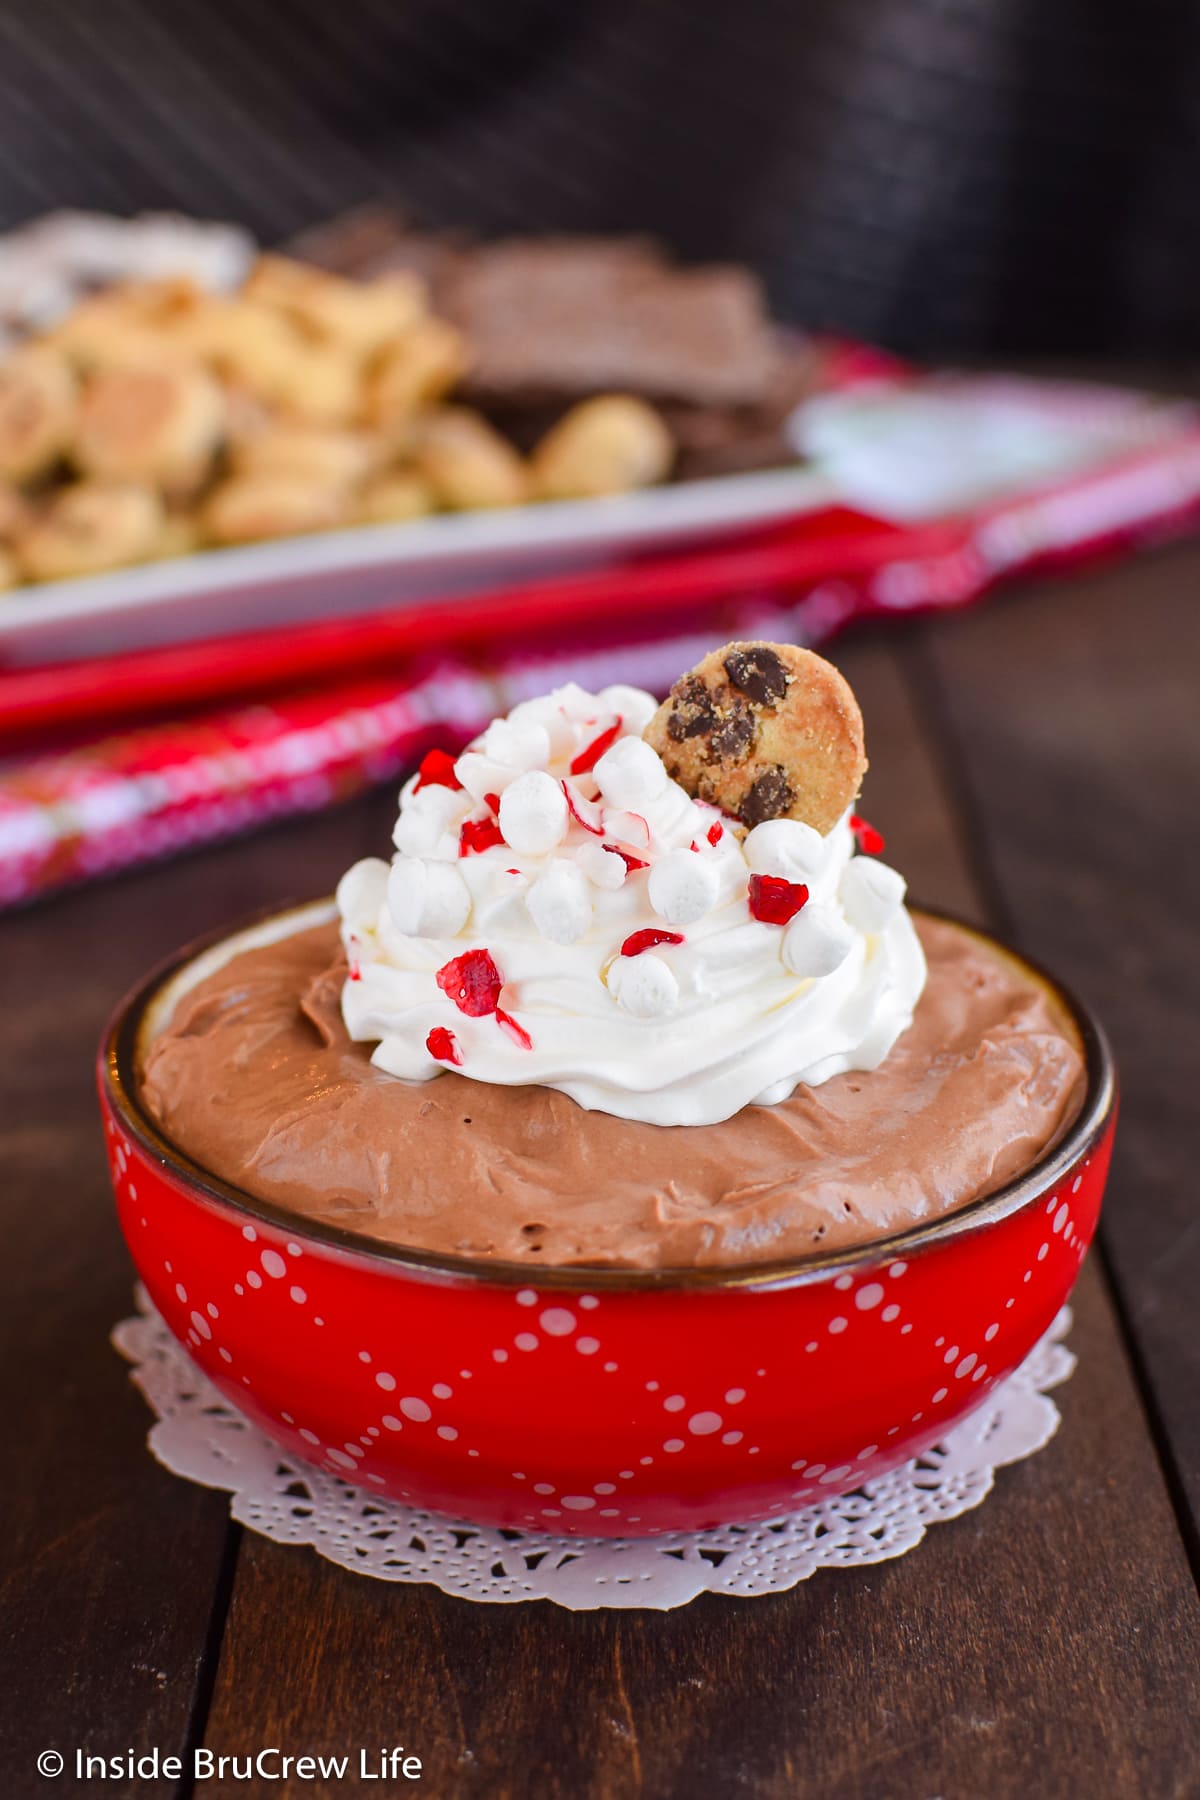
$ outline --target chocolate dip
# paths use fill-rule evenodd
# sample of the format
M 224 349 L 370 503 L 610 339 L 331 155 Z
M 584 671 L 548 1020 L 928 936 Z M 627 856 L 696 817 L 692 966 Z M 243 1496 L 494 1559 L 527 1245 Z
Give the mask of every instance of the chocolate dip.
M 999 1187 L 1033 1162 L 1070 1124 L 1082 1103 L 1085 1075 L 1081 1049 L 1055 1001 L 1022 969 L 956 926 L 916 915 L 929 975 L 913 1021 L 878 1071 L 841 1074 L 772 1106 L 752 1106 L 718 1124 L 664 1128 L 583 1109 L 557 1090 L 486 1085 L 451 1073 L 414 1085 L 380 1072 L 345 1032 L 338 1007 L 345 968 L 332 922 L 240 954 L 184 995 L 145 1059 L 141 1096 L 160 1128 L 194 1160 L 227 1181 L 299 1215 L 409 1247 L 547 1265 L 591 1264 L 639 1268 L 750 1264 L 861 1244 L 953 1210 Z

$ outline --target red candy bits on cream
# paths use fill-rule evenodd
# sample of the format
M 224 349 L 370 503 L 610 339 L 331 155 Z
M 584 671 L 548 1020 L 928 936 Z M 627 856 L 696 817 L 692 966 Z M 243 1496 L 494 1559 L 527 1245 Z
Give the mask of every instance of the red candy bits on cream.
M 429 785 L 443 786 L 453 790 L 458 790 L 462 786 L 454 770 L 454 757 L 447 751 L 440 749 L 431 749 L 424 757 L 418 770 L 417 781 L 417 790 Z
M 786 878 L 754 873 L 750 878 L 748 896 L 749 909 L 754 918 L 770 924 L 786 925 L 808 901 L 809 893 L 806 885 L 789 882 Z
M 426 1039 L 426 1046 L 432 1056 L 439 1061 L 458 1067 L 462 1066 L 462 1056 L 453 1033 L 446 1028 L 441 1026 L 432 1028 Z
M 498 823 L 490 818 L 465 820 L 460 828 L 459 841 L 459 856 L 465 856 L 479 854 L 506 841 Z
M 503 981 L 492 957 L 486 950 L 473 949 L 450 961 L 436 972 L 437 985 L 463 1013 L 470 1017 L 480 1017 L 495 1013 Z
M 867 821 L 855 813 L 851 813 L 849 820 L 850 827 L 860 851 L 866 854 L 875 855 L 881 854 L 885 847 L 885 841 L 881 833 Z
M 647 928 L 631 934 L 621 945 L 621 955 L 628 958 L 635 957 L 650 949 L 663 944 L 682 944 L 686 939 L 679 933 L 653 928 Z
M 616 738 L 620 730 L 622 721 L 619 716 L 613 723 L 603 731 L 577 755 L 572 760 L 569 766 L 571 775 L 579 775 L 592 769 Z
M 344 984 L 341 1011 L 351 1038 L 373 1044 L 372 1061 L 405 1081 L 427 1081 L 451 1066 L 476 1082 L 554 1087 L 587 1108 L 658 1124 L 715 1123 L 754 1101 L 770 1103 L 841 1070 L 874 1068 L 908 1024 L 924 980 L 923 956 L 903 903 L 903 879 L 876 859 L 856 856 L 849 812 L 824 836 L 800 821 L 774 818 L 747 832 L 675 783 L 642 732 L 656 710 L 653 696 L 623 685 L 592 694 L 571 683 L 494 721 L 448 768 L 429 758 L 402 791 L 390 865 L 372 858 L 348 871 L 337 891 L 343 936 L 361 979 Z
M 516 1019 L 502 1009 L 497 1008 L 495 1012 L 496 1021 L 501 1028 L 520 1049 L 527 1051 L 532 1049 L 532 1038 Z

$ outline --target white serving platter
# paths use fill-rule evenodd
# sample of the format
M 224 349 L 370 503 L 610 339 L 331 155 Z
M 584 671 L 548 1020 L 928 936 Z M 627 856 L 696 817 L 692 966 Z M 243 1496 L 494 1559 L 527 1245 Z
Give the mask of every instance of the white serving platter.
M 684 483 L 613 498 L 538 504 L 502 511 L 442 515 L 418 522 L 361 527 L 191 555 L 96 576 L 19 588 L 0 598 L 0 665 L 10 667 L 64 661 L 326 617 L 458 599 L 497 587 L 617 565 L 633 553 L 700 546 L 706 539 L 819 510 L 837 497 L 828 479 L 809 468 L 795 467 Z

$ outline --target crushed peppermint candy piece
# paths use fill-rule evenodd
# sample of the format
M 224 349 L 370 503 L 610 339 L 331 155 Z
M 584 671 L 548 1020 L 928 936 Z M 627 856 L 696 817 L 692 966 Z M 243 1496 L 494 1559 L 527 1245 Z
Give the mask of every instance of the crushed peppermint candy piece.
M 435 748 L 427 752 L 419 765 L 414 793 L 427 786 L 439 786 L 455 790 L 462 789 L 462 784 L 455 771 L 456 757 L 444 750 Z
M 608 810 L 605 814 L 605 822 L 608 833 L 619 842 L 633 847 L 637 850 L 648 850 L 651 842 L 651 834 L 648 822 L 643 815 L 627 810 Z
M 561 784 L 570 815 L 582 828 L 594 835 L 603 835 L 604 827 L 602 821 L 601 808 L 596 801 L 587 799 L 570 780 L 563 780 Z
M 499 1007 L 495 1007 L 495 1017 L 502 1030 L 523 1050 L 532 1050 L 532 1038 L 516 1019 Z
M 810 889 L 804 884 L 790 882 L 781 877 L 753 873 L 749 882 L 749 908 L 754 918 L 768 924 L 785 925 L 807 904 Z
M 479 820 L 468 819 L 461 825 L 459 839 L 459 857 L 481 853 L 505 841 L 497 821 L 493 818 Z
M 463 1059 L 459 1045 L 453 1033 L 446 1028 L 441 1026 L 431 1029 L 426 1040 L 426 1047 L 430 1054 L 437 1060 L 461 1067 Z
M 621 858 L 625 864 L 627 872 L 631 873 L 649 867 L 649 863 L 612 844 L 604 844 L 603 849 Z
M 601 757 L 615 741 L 621 731 L 622 719 L 619 715 L 614 723 L 602 732 L 579 752 L 572 760 L 569 766 L 570 774 L 577 775 L 590 771 Z
M 662 944 L 677 945 L 685 942 L 684 934 L 657 928 L 644 928 L 633 933 L 622 942 L 620 954 L 625 957 L 635 957 Z
M 498 814 L 499 809 L 500 797 L 498 793 L 488 792 L 483 795 L 485 804 L 493 814 Z
M 724 828 L 721 820 L 716 820 L 709 828 L 707 834 L 707 840 L 710 845 L 715 847 L 720 841 L 724 832 Z
M 474 1018 L 496 1013 L 503 979 L 490 953 L 482 949 L 472 949 L 446 963 L 436 974 L 437 985 L 464 1014 Z
M 854 835 L 858 849 L 864 853 L 874 855 L 882 853 L 885 847 L 885 840 L 882 834 L 857 813 L 851 813 L 849 821 L 850 829 Z

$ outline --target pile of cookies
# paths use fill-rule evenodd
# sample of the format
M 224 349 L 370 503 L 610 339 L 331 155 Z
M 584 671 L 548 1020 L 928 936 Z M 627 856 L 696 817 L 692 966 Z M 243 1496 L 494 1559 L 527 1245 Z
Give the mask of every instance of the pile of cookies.
M 675 478 L 686 479 L 776 467 L 795 460 L 787 425 L 793 409 L 823 382 L 822 350 L 803 333 L 773 320 L 765 288 L 753 271 L 739 264 L 681 265 L 660 242 L 642 236 L 564 235 L 478 239 L 463 232 L 428 229 L 393 205 L 378 202 L 312 228 L 293 243 L 295 253 L 345 276 L 369 277 L 396 270 L 416 271 L 429 284 L 435 310 L 465 333 L 472 346 L 472 364 L 464 377 L 463 396 L 517 443 L 531 443 L 564 409 L 596 391 L 614 390 L 644 399 L 664 416 L 676 445 Z
M 519 505 L 530 500 L 616 494 L 660 481 L 670 473 L 676 446 L 659 410 L 634 394 L 594 392 L 567 408 L 525 449 L 460 396 L 475 354 L 467 331 L 432 310 L 426 280 L 404 268 L 359 280 L 278 255 L 259 257 L 237 293 L 216 294 L 187 279 L 138 280 L 112 285 L 85 298 L 53 327 L 11 349 L 0 363 L 0 586 L 73 577 L 202 549 L 367 523 L 413 520 L 440 511 Z

